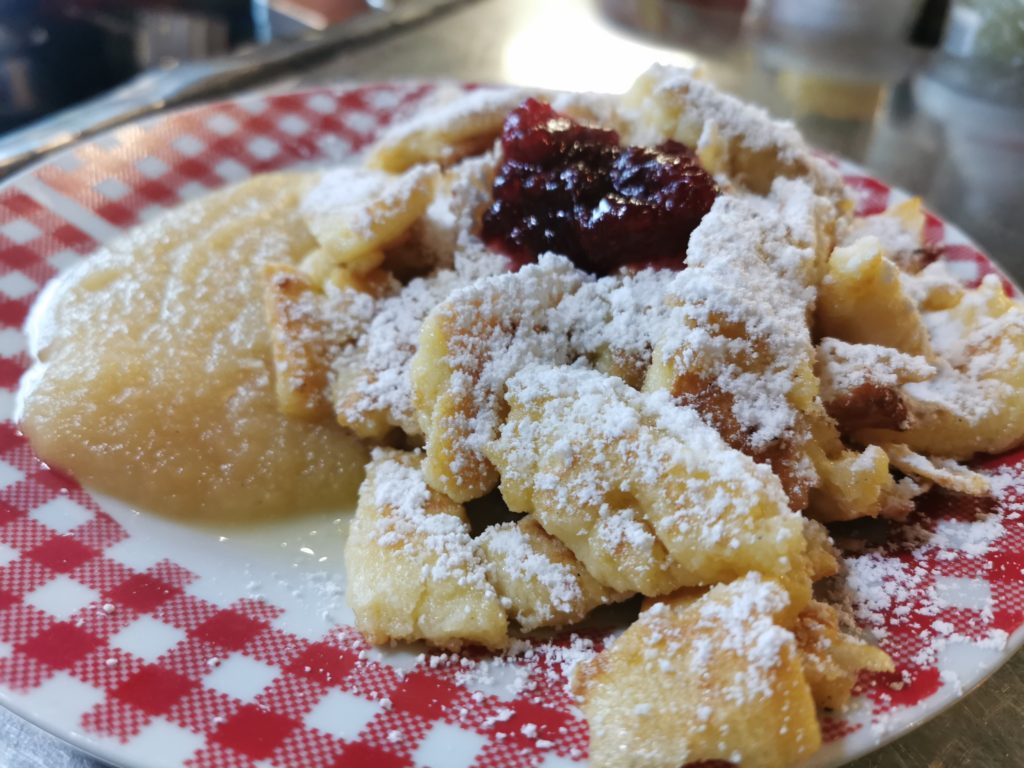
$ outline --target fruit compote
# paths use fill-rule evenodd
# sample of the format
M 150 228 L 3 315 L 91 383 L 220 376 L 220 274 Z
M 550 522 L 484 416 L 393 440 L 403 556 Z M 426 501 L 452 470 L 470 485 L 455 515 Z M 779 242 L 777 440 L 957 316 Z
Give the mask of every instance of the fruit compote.
M 494 202 L 483 218 L 484 242 L 521 264 L 534 261 L 542 252 L 551 251 L 565 255 L 583 270 L 605 275 L 625 265 L 683 268 L 689 236 L 712 206 L 719 189 L 711 176 L 702 168 L 692 150 L 677 141 L 667 141 L 653 148 L 621 145 L 617 131 L 579 124 L 542 102 L 530 98 L 508 115 L 502 133 L 503 157 L 493 187 Z

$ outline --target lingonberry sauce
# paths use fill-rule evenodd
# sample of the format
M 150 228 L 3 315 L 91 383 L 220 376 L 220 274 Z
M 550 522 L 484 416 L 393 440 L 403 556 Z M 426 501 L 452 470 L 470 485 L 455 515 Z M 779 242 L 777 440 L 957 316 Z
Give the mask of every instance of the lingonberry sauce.
M 579 124 L 544 103 L 530 98 L 509 114 L 502 132 L 503 158 L 493 186 L 493 204 L 484 215 L 482 235 L 487 244 L 521 263 L 533 262 L 542 252 L 551 251 L 565 255 L 582 269 L 604 275 L 626 265 L 683 268 L 688 237 L 711 207 L 719 189 L 689 148 L 672 140 L 653 148 L 621 146 L 618 132 Z

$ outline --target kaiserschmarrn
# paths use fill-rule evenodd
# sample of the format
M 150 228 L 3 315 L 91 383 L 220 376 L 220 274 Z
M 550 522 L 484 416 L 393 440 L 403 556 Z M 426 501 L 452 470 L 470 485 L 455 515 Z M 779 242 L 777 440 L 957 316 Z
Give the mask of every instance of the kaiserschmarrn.
M 637 618 L 595 658 L 578 666 L 571 685 L 589 722 L 593 765 L 671 768 L 709 760 L 768 768 L 794 765 L 820 748 L 820 711 L 844 707 L 860 671 L 892 671 L 890 657 L 840 620 L 836 607 L 816 599 L 815 585 L 842 568 L 825 524 L 875 517 L 904 519 L 929 489 L 984 497 L 990 483 L 960 462 L 1024 442 L 1024 312 L 995 276 L 965 289 L 923 247 L 923 214 L 916 200 L 861 219 L 835 166 L 809 149 L 797 131 L 684 71 L 654 66 L 622 97 L 491 89 L 445 90 L 417 116 L 395 122 L 356 165 L 310 173 L 271 199 L 286 210 L 290 239 L 261 262 L 265 335 L 277 408 L 307 452 L 336 450 L 320 432 L 329 427 L 371 449 L 346 547 L 347 595 L 358 627 L 371 642 L 421 641 L 449 651 L 475 645 L 498 651 L 523 634 L 575 625 L 600 606 L 623 603 Z M 26 431 L 46 449 L 48 420 L 29 397 Z M 485 525 L 473 511 L 480 498 L 501 509 L 500 520 Z

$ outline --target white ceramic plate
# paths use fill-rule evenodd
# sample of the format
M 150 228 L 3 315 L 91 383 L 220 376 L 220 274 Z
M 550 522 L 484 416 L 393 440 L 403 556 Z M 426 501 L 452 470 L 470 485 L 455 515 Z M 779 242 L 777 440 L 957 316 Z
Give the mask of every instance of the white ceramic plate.
M 562 767 L 585 762 L 587 729 L 564 689 L 564 670 L 573 653 L 557 646 L 501 662 L 420 655 L 420 649 L 374 651 L 353 631 L 339 580 L 346 512 L 236 531 L 191 527 L 140 514 L 92 493 L 40 463 L 9 420 L 0 427 L 0 702 L 59 736 L 117 765 L 147 768 L 186 766 L 274 766 L 282 768 L 429 766 L 433 768 Z M 8 420 L 19 375 L 28 363 L 20 327 L 37 292 L 47 280 L 138 222 L 221 185 L 265 170 L 350 158 L 389 121 L 414 110 L 432 85 L 393 83 L 234 100 L 177 113 L 126 128 L 62 154 L 0 186 L 0 406 Z M 834 766 L 901 734 L 954 701 L 1010 656 L 1024 638 L 1024 529 L 1012 487 L 992 511 L 938 498 L 920 521 L 930 534 L 866 552 L 887 603 L 873 613 L 872 629 L 900 665 L 897 676 L 864 676 L 851 711 L 824 719 L 825 747 L 813 764 Z M 927 236 L 967 284 L 995 269 L 958 231 L 931 218 Z M 879 211 L 901 195 L 850 168 L 844 168 L 866 214 Z M 1016 478 L 1023 453 L 989 462 Z M 895 588 L 896 574 L 911 588 Z

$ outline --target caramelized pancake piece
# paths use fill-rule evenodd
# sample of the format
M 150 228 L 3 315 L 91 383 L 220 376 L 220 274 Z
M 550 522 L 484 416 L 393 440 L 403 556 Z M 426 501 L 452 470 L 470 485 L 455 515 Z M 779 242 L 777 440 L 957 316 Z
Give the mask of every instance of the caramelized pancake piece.
M 666 291 L 666 301 L 674 309 L 656 348 L 644 386 L 647 391 L 667 390 L 679 403 L 693 406 L 735 448 L 772 467 L 780 479 L 793 509 L 802 509 L 818 479 L 810 455 L 813 443 L 812 425 L 817 407 L 818 383 L 813 371 L 814 352 L 808 322 L 818 270 L 814 194 L 801 182 L 777 182 L 770 199 L 720 197 L 689 240 L 687 269 L 679 274 Z
M 505 117 L 528 95 L 528 91 L 507 88 L 499 89 L 482 88 L 468 93 L 462 93 L 430 109 L 426 109 L 411 118 L 398 121 L 386 130 L 369 150 L 364 162 L 368 168 L 376 168 L 391 172 L 401 172 L 417 164 L 432 162 L 447 166 L 467 156 L 482 153 L 492 145 L 500 133 Z
M 505 523 L 489 527 L 476 539 L 482 555 L 488 564 L 491 581 L 510 615 L 525 632 L 541 627 L 555 627 L 580 621 L 595 607 L 624 599 L 628 595 L 617 593 L 603 586 L 591 576 L 568 548 L 557 539 L 547 534 L 535 519 L 527 517 L 516 523 Z
M 912 422 L 909 402 L 900 389 L 901 383 L 925 379 L 936 371 L 925 358 L 905 354 L 893 349 L 870 344 L 851 344 L 826 337 L 817 348 L 816 371 L 820 377 L 822 402 L 812 410 L 813 444 L 809 451 L 819 478 L 819 484 L 810 491 L 808 513 L 820 521 L 833 522 L 880 516 L 902 518 L 912 509 L 912 499 L 929 488 L 930 484 L 907 479 L 898 481 L 893 477 L 888 457 L 877 445 L 848 448 L 839 435 L 855 432 L 867 425 L 885 425 L 902 429 Z
M 655 145 L 667 139 L 679 141 L 696 150 L 702 165 L 714 175 L 725 174 L 731 181 L 760 194 L 766 194 L 778 177 L 800 178 L 812 186 L 817 193 L 839 203 L 845 198 L 841 175 L 823 160 L 815 157 L 793 124 L 771 119 L 767 112 L 718 90 L 689 71 L 656 64 L 640 77 L 622 98 L 616 115 L 623 124 L 624 139 L 630 144 Z
M 873 344 L 893 348 L 911 355 L 930 355 L 928 335 L 917 307 L 903 286 L 899 268 L 885 256 L 876 237 L 866 237 L 848 246 L 836 248 L 829 259 L 828 271 L 821 283 L 817 304 L 816 329 L 820 336 L 831 336 L 850 343 Z
M 765 339 L 750 338 L 745 327 L 710 314 L 703 323 L 696 323 L 691 327 L 701 342 L 691 345 L 687 341 L 677 347 L 673 358 L 666 359 L 664 346 L 656 352 L 655 362 L 648 371 L 645 386 L 646 391 L 667 390 L 679 404 L 695 408 L 710 426 L 715 428 L 732 447 L 771 467 L 780 480 L 794 510 L 806 507 L 808 491 L 815 482 L 813 466 L 809 464 L 806 446 L 810 439 L 805 417 L 793 411 L 784 395 L 774 405 L 781 404 L 789 423 L 784 430 L 776 431 L 774 423 L 769 426 L 770 439 L 765 439 L 749 427 L 751 421 L 746 419 L 751 399 L 763 406 L 765 399 L 745 397 L 746 382 L 757 377 L 769 378 L 773 355 Z M 807 369 L 793 372 L 792 390 L 800 389 L 800 379 L 811 384 L 813 376 Z M 708 347 L 700 343 L 710 338 L 721 354 L 713 359 L 703 354 Z
M 809 600 L 810 570 L 800 516 L 790 511 L 778 482 L 769 469 L 730 447 L 690 409 L 673 405 L 666 393 L 641 394 L 615 378 L 581 368 L 533 366 L 520 372 L 508 382 L 506 397 L 511 409 L 499 437 L 485 451 L 500 473 L 502 494 L 510 509 L 534 514 L 545 530 L 567 545 L 596 579 L 614 590 L 664 595 L 684 586 L 706 585 L 735 578 L 753 569 L 786 580 L 797 606 Z
M 424 475 L 431 486 L 459 502 L 480 497 L 497 486 L 498 472 L 483 454 L 484 445 L 496 436 L 506 410 L 502 395 L 507 380 L 524 365 L 535 360 L 567 361 L 566 342 L 546 333 L 548 316 L 564 296 L 577 290 L 582 282 L 582 275 L 565 259 L 548 255 L 537 264 L 524 266 L 518 273 L 489 278 L 453 293 L 426 318 L 420 332 L 418 349 L 412 363 L 413 396 L 421 427 L 427 439 Z
M 827 401 L 827 411 L 830 417 L 834 419 L 844 432 L 848 433 L 867 428 L 905 429 L 910 423 L 910 411 L 897 389 L 884 387 L 873 381 L 865 381 L 851 390 L 834 393 L 835 397 Z
M 948 365 L 940 362 L 941 369 L 933 366 L 923 357 L 904 354 L 894 349 L 871 344 L 848 344 L 835 339 L 823 339 L 818 349 L 818 365 L 825 407 L 845 433 L 859 434 L 872 429 L 886 429 L 895 434 L 913 431 L 919 415 L 927 413 L 905 389 L 908 384 L 924 384 L 931 386 L 942 377 L 940 370 L 948 370 Z M 866 468 L 868 452 L 874 452 L 876 472 L 881 479 L 882 464 L 890 464 L 904 473 L 922 481 L 922 490 L 934 483 L 949 490 L 975 495 L 988 494 L 988 483 L 983 477 L 949 459 L 932 458 L 916 453 L 905 445 L 894 443 L 883 443 L 879 446 L 869 446 L 859 459 L 851 458 L 862 470 Z M 882 462 L 879 450 L 886 454 L 887 462 Z M 861 482 L 861 489 L 869 487 Z
M 449 295 L 423 322 L 417 352 L 412 364 L 413 400 L 427 444 L 426 476 L 431 484 L 459 501 L 477 497 L 493 488 L 497 478 L 480 448 L 497 434 L 506 409 L 503 398 L 504 384 L 513 373 L 533 361 L 556 364 L 585 359 L 593 365 L 634 385 L 639 385 L 649 365 L 653 346 L 669 317 L 663 298 L 667 282 L 665 273 L 649 269 L 597 279 L 575 268 L 566 258 L 549 254 L 514 273 L 490 277 Z
M 420 471 L 421 455 L 376 448 L 359 492 L 359 501 L 344 550 L 349 600 L 359 630 L 375 645 L 395 640 L 424 640 L 438 647 L 456 649 L 469 642 L 500 650 L 507 643 L 507 619 L 496 592 L 487 579 L 485 566 L 471 537 L 464 508 L 426 486 Z
M 417 338 L 424 319 L 432 309 L 463 281 L 451 270 L 441 270 L 432 275 L 412 280 L 394 295 L 386 297 L 376 303 L 373 317 L 356 343 L 341 349 L 333 364 L 332 400 L 339 423 L 364 438 L 381 439 L 397 427 L 410 437 L 423 435 L 413 407 L 410 368 L 417 346 Z
M 300 271 L 286 265 L 269 265 L 265 268 L 266 286 L 264 296 L 264 304 L 272 339 L 275 373 L 275 391 L 281 413 L 302 418 L 318 418 L 330 412 L 330 405 L 326 397 L 329 362 L 326 346 L 327 333 L 323 316 L 318 305 L 318 293 Z
M 304 198 L 300 211 L 306 224 L 320 246 L 320 252 L 310 258 L 310 271 L 321 272 L 326 264 L 343 265 L 362 272 L 378 267 L 383 259 L 382 250 L 400 240 L 423 214 L 433 195 L 433 185 L 438 170 L 432 166 L 417 166 L 398 176 L 358 167 L 342 166 L 324 173 L 319 182 Z
M 432 267 L 430 274 L 410 277 L 405 283 L 383 297 L 375 306 L 374 316 L 355 345 L 342 349 L 334 364 L 332 399 L 339 422 L 364 438 L 379 439 L 398 429 L 414 440 L 423 436 L 414 410 L 410 369 L 424 317 L 453 291 L 480 278 L 506 271 L 505 258 L 487 251 L 471 231 L 485 200 L 494 162 L 493 157 L 471 158 L 445 171 L 429 209 L 414 228 L 406 248 L 418 255 L 418 263 L 393 264 L 394 250 L 388 252 L 385 267 L 414 267 L 413 272 Z
M 286 415 L 309 419 L 321 418 L 331 412 L 330 395 L 331 366 L 338 349 L 351 344 L 364 332 L 376 310 L 371 290 L 386 291 L 394 287 L 387 275 L 377 271 L 358 276 L 341 267 L 336 267 L 321 288 L 317 288 L 302 269 L 276 263 L 265 268 L 264 307 L 271 338 L 275 369 L 275 389 L 279 410 Z
M 1019 303 L 1007 296 L 999 277 L 988 275 L 977 289 L 962 291 L 952 290 L 942 285 L 929 285 L 935 273 L 930 267 L 918 276 L 927 289 L 922 291 L 921 312 L 936 357 L 932 362 L 938 372 L 926 380 L 904 384 L 899 389 L 909 406 L 913 424 L 902 430 L 868 428 L 857 431 L 852 437 L 862 442 L 906 444 L 912 451 L 931 456 L 966 459 L 977 453 L 1001 453 L 1020 445 L 1024 440 L 1024 313 Z
M 925 492 L 931 485 L 907 478 L 897 481 L 891 472 L 887 455 L 877 445 L 867 445 L 862 449 L 845 447 L 835 426 L 822 410 L 814 425 L 815 441 L 810 452 L 819 477 L 819 485 L 811 490 L 807 514 L 819 521 L 828 523 L 853 520 L 864 517 L 884 517 L 903 519 L 913 508 L 913 498 Z
M 912 422 L 911 407 L 901 388 L 905 383 L 926 381 L 938 372 L 924 357 L 906 354 L 895 349 L 874 344 L 852 344 L 832 338 L 823 338 L 818 346 L 816 370 L 821 382 L 821 394 L 825 409 L 846 435 L 863 428 L 878 427 L 899 430 L 908 428 Z
M 840 630 L 835 609 L 818 601 L 812 601 L 799 616 L 794 627 L 794 631 L 804 673 L 817 707 L 835 710 L 842 709 L 850 699 L 852 689 L 860 672 L 866 670 L 873 672 L 891 672 L 895 669 L 892 659 L 883 651 Z
M 817 520 L 828 523 L 846 521 L 867 517 L 890 517 L 901 519 L 912 510 L 912 499 L 930 487 L 912 482 L 899 482 L 891 475 L 888 457 L 880 447 L 872 445 L 862 450 L 842 449 L 833 457 L 826 457 L 822 454 L 819 469 L 821 485 L 811 491 L 808 513 Z
M 806 680 L 794 633 L 779 624 L 780 615 L 788 612 L 788 595 L 782 586 L 753 573 L 737 581 L 715 587 L 695 601 L 691 595 L 653 605 L 600 655 L 576 668 L 574 686 L 590 728 L 590 758 L 595 768 L 672 768 L 704 761 L 725 761 L 751 768 L 786 768 L 799 762 L 820 748 L 821 738 L 811 689 Z

